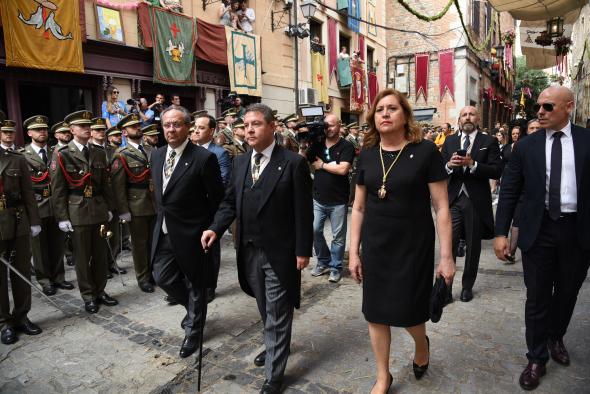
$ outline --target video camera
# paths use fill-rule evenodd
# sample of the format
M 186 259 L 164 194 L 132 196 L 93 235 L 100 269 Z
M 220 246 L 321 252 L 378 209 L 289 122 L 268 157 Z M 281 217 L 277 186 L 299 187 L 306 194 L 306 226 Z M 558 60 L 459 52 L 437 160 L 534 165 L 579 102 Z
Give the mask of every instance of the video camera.
M 314 152 L 315 152 L 314 145 L 320 145 L 323 147 L 326 137 L 325 133 L 326 127 L 324 120 L 324 111 L 323 106 L 308 106 L 306 107 L 300 107 L 301 115 L 307 119 L 303 122 L 299 123 L 293 129 L 298 130 L 297 139 L 301 146 L 307 146 L 306 154 L 309 161 L 314 161 L 315 157 Z M 302 128 L 307 128 L 307 131 L 301 131 Z M 309 157 L 311 153 L 313 157 Z

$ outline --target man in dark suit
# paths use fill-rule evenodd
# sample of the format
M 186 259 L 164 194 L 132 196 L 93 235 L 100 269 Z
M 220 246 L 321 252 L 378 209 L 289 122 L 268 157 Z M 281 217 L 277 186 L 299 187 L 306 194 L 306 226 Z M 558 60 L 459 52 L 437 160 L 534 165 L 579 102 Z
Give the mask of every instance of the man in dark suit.
M 576 302 L 578 293 L 586 277 L 590 262 L 590 146 L 590 130 L 570 124 L 570 118 L 574 105 L 574 96 L 570 90 L 561 86 L 546 88 L 540 95 L 535 106 L 542 129 L 517 143 L 503 176 L 497 210 L 494 248 L 498 259 L 505 260 L 510 255 L 507 237 L 516 204 L 523 195 L 518 245 L 522 252 L 524 279 L 527 290 L 525 309 L 526 338 L 529 363 L 521 375 L 519 382 L 522 388 L 532 390 L 538 386 L 540 377 L 546 373 L 545 365 L 550 355 L 558 364 L 569 365 L 570 359 L 563 342 Z
M 152 248 L 153 275 L 156 282 L 163 290 L 186 308 L 187 313 L 181 324 L 185 331 L 185 338 L 180 349 L 180 357 L 189 357 L 198 347 L 206 316 L 205 289 L 212 286 L 213 265 L 205 259 L 199 244 L 202 231 L 208 228 L 223 196 L 223 188 L 218 163 L 215 155 L 190 143 L 188 137 L 191 120 L 190 114 L 185 108 L 172 105 L 161 113 L 162 125 L 168 145 L 153 152 L 151 158 L 157 215 L 154 230 Z
M 446 168 L 450 176 L 448 184 L 448 190 L 453 232 L 453 256 L 455 260 L 460 239 L 465 239 L 467 248 L 462 282 L 461 301 L 468 302 L 472 300 L 473 296 L 472 289 L 477 276 L 481 247 L 481 239 L 493 239 L 494 227 L 491 192 L 489 179 L 500 179 L 502 168 L 501 158 L 498 144 L 496 139 L 478 131 L 479 113 L 475 107 L 468 106 L 461 109 L 458 121 L 460 132 L 447 137 L 443 145 L 441 153 L 447 163 Z M 452 302 L 452 296 L 450 291 L 448 302 Z
M 274 139 L 275 126 L 272 111 L 268 106 L 261 104 L 252 104 L 246 110 L 244 121 L 247 141 L 253 150 L 234 159 L 234 170 L 224 199 L 209 230 L 203 233 L 202 241 L 203 247 L 210 247 L 237 218 L 236 240 L 238 269 L 240 285 L 247 294 L 255 297 L 264 323 L 264 339 L 266 350 L 256 357 L 255 362 L 257 366 L 265 365 L 265 380 L 261 393 L 276 393 L 280 390 L 290 349 L 291 331 L 294 308 L 298 308 L 300 303 L 301 270 L 309 264 L 313 241 L 313 210 L 309 169 L 304 158 L 277 145 Z
M 191 141 L 215 154 L 217 158 L 221 173 L 224 189 L 228 184 L 230 179 L 231 169 L 231 162 L 229 154 L 225 149 L 217 145 L 213 141 L 213 136 L 216 126 L 216 122 L 214 118 L 206 113 L 199 113 L 195 118 L 194 130 L 191 137 Z M 220 266 L 221 250 L 220 243 L 215 243 L 212 248 L 211 252 L 211 256 L 214 266 L 214 275 L 215 279 L 214 286 L 207 290 L 207 303 L 211 302 L 215 297 L 215 293 L 217 285 Z

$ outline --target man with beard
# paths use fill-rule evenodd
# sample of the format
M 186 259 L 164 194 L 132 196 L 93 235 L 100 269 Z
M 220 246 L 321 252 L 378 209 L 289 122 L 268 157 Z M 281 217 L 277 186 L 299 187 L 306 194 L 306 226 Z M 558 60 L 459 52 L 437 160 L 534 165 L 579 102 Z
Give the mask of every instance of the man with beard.
M 461 301 L 468 302 L 473 299 L 472 289 L 476 279 L 481 249 L 481 240 L 494 238 L 494 230 L 491 191 L 489 184 L 490 179 L 499 179 L 502 171 L 502 165 L 498 143 L 494 137 L 482 133 L 478 130 L 479 114 L 476 108 L 471 106 L 467 106 L 461 109 L 458 121 L 460 132 L 447 137 L 443 145 L 441 152 L 446 163 L 445 167 L 450 176 L 448 184 L 448 191 L 453 231 L 453 256 L 455 260 L 460 239 L 465 239 L 467 248 L 462 281 Z M 452 294 L 450 290 L 447 302 L 452 302 Z
M 158 139 L 159 134 L 158 127 L 156 124 L 152 124 L 141 129 L 143 136 L 144 145 L 146 146 L 150 146 L 153 150 L 157 149 L 158 145 Z
M 108 143 L 115 151 L 121 146 L 122 142 L 122 133 L 120 129 L 116 126 L 107 129 L 106 134 Z
M 65 280 L 65 271 L 63 262 L 64 250 L 64 234 L 59 229 L 55 220 L 50 198 L 50 188 L 49 165 L 52 158 L 52 151 L 47 147 L 48 133 L 47 116 L 36 115 L 25 120 L 23 126 L 32 142 L 20 151 L 26 159 L 41 221 L 42 232 L 31 240 L 31 245 L 36 278 L 46 295 L 55 295 L 57 288 L 66 290 L 70 290 L 74 288 L 73 284 Z
M 117 151 L 111 167 L 111 182 L 113 186 L 115 205 L 117 209 L 119 219 L 128 223 L 133 244 L 132 253 L 137 282 L 139 287 L 143 292 L 152 293 L 154 289 L 149 261 L 149 252 L 151 248 L 153 228 L 155 221 L 154 188 L 151 178 L 150 161 L 152 152 L 151 147 L 142 145 L 142 132 L 140 128 L 140 117 L 136 114 L 130 114 L 121 120 L 119 124 L 127 141 L 127 145 Z

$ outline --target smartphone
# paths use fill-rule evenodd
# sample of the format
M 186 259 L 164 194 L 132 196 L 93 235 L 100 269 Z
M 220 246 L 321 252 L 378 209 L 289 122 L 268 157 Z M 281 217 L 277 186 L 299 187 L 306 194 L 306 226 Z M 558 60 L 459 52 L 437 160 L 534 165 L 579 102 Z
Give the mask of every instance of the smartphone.
M 467 155 L 467 151 L 465 149 L 461 149 L 456 151 L 456 155 L 458 155 L 464 157 Z

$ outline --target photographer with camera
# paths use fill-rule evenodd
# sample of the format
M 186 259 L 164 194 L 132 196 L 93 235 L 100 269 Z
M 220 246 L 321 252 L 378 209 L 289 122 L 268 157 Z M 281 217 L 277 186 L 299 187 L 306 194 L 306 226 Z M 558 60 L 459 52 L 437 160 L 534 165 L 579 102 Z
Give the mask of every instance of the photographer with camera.
M 166 107 L 164 103 L 165 98 L 163 94 L 159 93 L 157 93 L 155 97 L 155 101 L 147 107 L 154 112 L 153 122 L 151 123 L 159 123 L 160 121 L 160 115 L 161 113 Z
M 334 114 L 327 114 L 324 119 L 324 126 L 325 140 L 313 142 L 307 154 L 315 171 L 313 186 L 314 223 L 314 247 L 318 262 L 311 272 L 312 276 L 320 276 L 330 272 L 329 281 L 333 283 L 339 282 L 341 278 L 342 264 L 344 254 L 347 224 L 347 212 L 350 184 L 348 175 L 355 156 L 355 150 L 353 144 L 340 137 L 341 122 Z M 330 219 L 333 239 L 329 249 L 324 234 L 324 224 L 326 219 Z
M 132 106 L 133 104 L 133 112 L 138 114 L 141 120 L 140 122 L 141 128 L 148 126 L 153 123 L 155 114 L 153 110 L 148 106 L 148 102 L 145 98 L 141 98 L 138 100 L 133 100 L 131 99 L 127 102 L 133 101 Z

